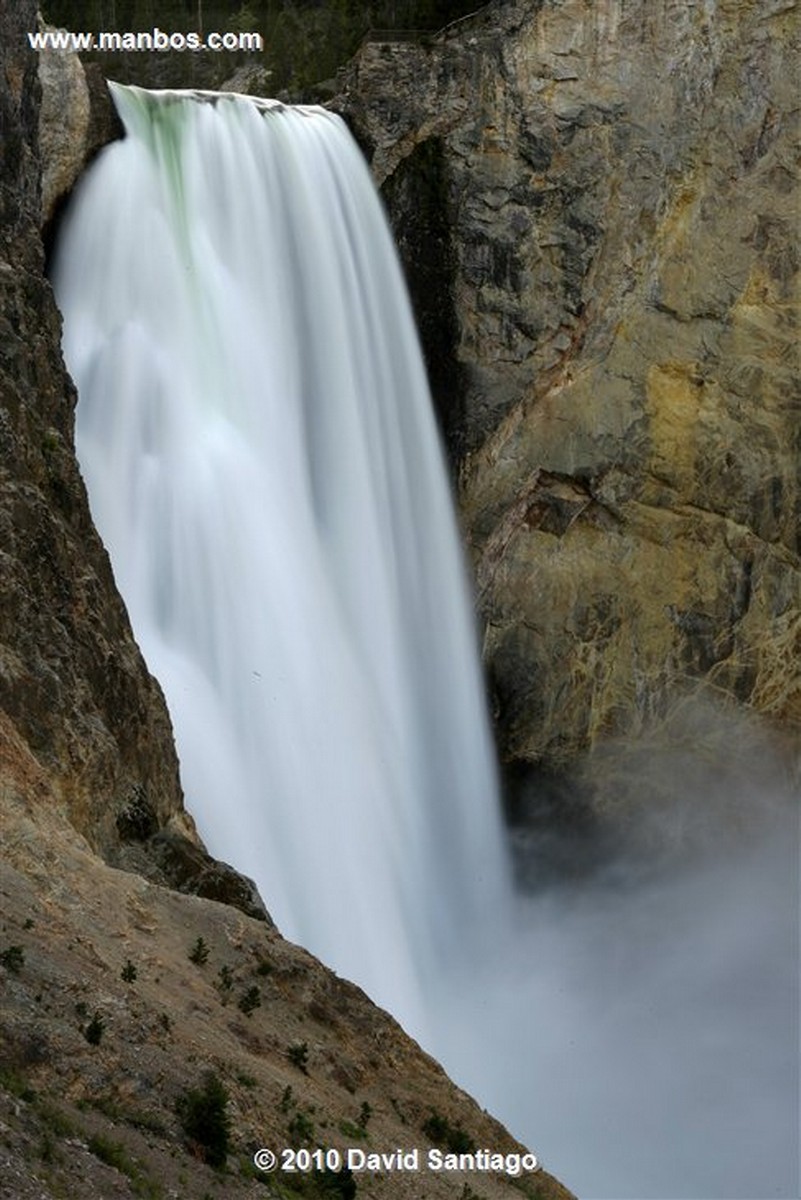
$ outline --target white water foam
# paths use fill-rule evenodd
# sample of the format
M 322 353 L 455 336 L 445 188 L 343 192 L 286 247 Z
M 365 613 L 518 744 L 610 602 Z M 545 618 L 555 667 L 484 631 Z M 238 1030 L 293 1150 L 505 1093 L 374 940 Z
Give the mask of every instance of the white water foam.
M 363 159 L 340 120 L 321 109 L 264 108 L 235 97 L 209 100 L 117 88 L 114 94 L 128 131 L 86 178 L 61 243 L 55 283 L 65 320 L 64 352 L 80 392 L 76 439 L 93 511 L 148 664 L 165 690 L 176 731 L 187 803 L 212 851 L 254 878 L 280 928 L 366 988 L 422 1036 L 427 982 L 467 930 L 480 941 L 509 898 L 502 833 L 468 590 L 417 340 L 391 238 Z

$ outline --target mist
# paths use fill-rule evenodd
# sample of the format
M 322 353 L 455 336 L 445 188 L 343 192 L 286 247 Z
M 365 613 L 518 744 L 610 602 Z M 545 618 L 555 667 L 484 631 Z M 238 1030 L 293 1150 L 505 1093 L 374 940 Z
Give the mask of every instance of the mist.
M 517 805 L 515 838 L 519 881 L 515 927 L 486 968 L 477 963 L 459 979 L 441 1009 L 450 1016 L 438 1039 L 446 1044 L 445 1065 L 542 1158 L 542 1163 L 585 1200 L 756 1200 L 799 1197 L 799 830 L 797 802 L 787 761 L 752 721 L 694 703 L 683 705 L 661 729 L 634 742 L 609 745 L 582 766 L 573 788 L 592 796 L 582 815 L 556 828 L 542 781 L 533 781 Z

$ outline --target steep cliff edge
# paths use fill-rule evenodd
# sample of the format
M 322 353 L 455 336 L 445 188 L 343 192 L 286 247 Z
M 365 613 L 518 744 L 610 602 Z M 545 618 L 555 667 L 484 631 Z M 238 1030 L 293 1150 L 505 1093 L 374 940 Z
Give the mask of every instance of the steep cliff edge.
M 337 103 L 369 154 L 401 241 L 448 441 L 460 467 L 462 511 L 476 569 L 503 758 L 557 769 L 604 737 L 635 732 L 700 683 L 797 729 L 801 720 L 801 576 L 798 553 L 801 406 L 797 334 L 799 193 L 796 179 L 799 6 L 790 0 L 686 6 L 671 1 L 497 3 L 427 42 L 368 43 L 346 73 Z M 435 266 L 418 228 L 439 230 Z

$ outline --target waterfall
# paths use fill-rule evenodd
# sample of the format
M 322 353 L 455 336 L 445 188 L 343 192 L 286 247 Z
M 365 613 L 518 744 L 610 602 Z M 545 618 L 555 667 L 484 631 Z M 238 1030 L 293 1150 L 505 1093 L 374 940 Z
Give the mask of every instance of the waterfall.
M 65 357 L 80 390 L 76 440 L 93 510 L 146 660 L 164 687 L 176 731 L 187 803 L 210 850 L 252 877 L 282 931 L 364 986 L 555 1171 L 585 1196 L 625 1198 L 797 1196 L 798 821 L 775 778 L 753 771 L 732 730 L 732 771 L 688 770 L 688 757 L 652 756 L 641 780 L 649 845 L 661 820 L 710 813 L 704 846 L 679 846 L 672 862 L 650 872 L 631 830 L 616 859 L 582 882 L 512 898 L 465 576 L 420 355 L 393 247 L 365 165 L 341 121 L 324 111 L 223 97 L 113 89 L 128 137 L 107 149 L 83 181 L 61 234 L 54 281 L 64 320 Z M 677 805 L 651 815 L 665 779 L 673 779 Z M 769 762 L 769 747 L 749 757 Z
M 444 964 L 467 938 L 477 946 L 508 901 L 503 841 L 470 605 L 456 527 L 415 331 L 391 238 L 364 161 L 340 119 L 319 108 L 295 108 L 233 96 L 157 93 L 112 86 L 127 137 L 106 150 L 83 182 L 60 242 L 54 282 L 65 321 L 63 350 L 79 391 L 76 439 L 92 508 L 148 665 L 163 686 L 174 724 L 188 806 L 210 850 L 253 878 L 281 930 L 351 977 L 422 1035 L 426 1024 L 424 996 Z

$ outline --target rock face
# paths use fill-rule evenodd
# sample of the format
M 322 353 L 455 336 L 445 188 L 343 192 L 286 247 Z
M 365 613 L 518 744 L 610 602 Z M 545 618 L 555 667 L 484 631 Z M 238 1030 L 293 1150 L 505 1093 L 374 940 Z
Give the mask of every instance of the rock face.
M 89 91 L 84 70 L 77 55 L 57 52 L 49 49 L 39 53 L 39 77 L 42 90 L 39 125 L 39 145 L 42 162 L 42 220 L 44 224 L 52 217 L 58 199 L 70 191 L 83 168 L 90 124 L 90 108 Z
M 56 214 L 59 203 L 65 200 L 94 154 L 106 144 L 122 134 L 122 126 L 111 102 L 107 86 L 97 64 L 82 64 L 77 54 L 44 50 L 39 53 L 39 79 L 41 87 L 41 101 L 39 121 L 39 149 L 42 166 L 42 182 L 41 221 L 45 229 Z
M 349 69 L 337 102 L 370 156 L 404 252 L 448 442 L 460 468 L 462 512 L 476 568 L 501 748 L 505 761 L 559 767 L 608 735 L 634 732 L 699 683 L 797 728 L 801 720 L 801 573 L 799 569 L 799 465 L 801 417 L 797 332 L 799 191 L 796 183 L 798 7 L 792 0 L 687 5 L 668 0 L 544 0 L 540 3 L 495 3 L 431 41 L 367 44 Z M 432 267 L 427 245 L 416 237 L 419 225 L 439 230 Z
M 176 820 L 186 828 L 171 730 L 159 687 L 147 672 L 130 633 L 127 616 L 115 588 L 108 559 L 91 523 L 86 497 L 73 452 L 74 390 L 60 359 L 60 321 L 43 270 L 43 254 L 39 233 L 36 57 L 26 49 L 25 30 L 34 27 L 31 7 L 22 3 L 4 14 L 2 115 L 3 125 L 1 282 L 0 463 L 0 705 L 48 775 L 73 824 L 103 853 L 110 854 L 121 842 L 118 824 L 132 808 L 146 810 L 158 828 Z

